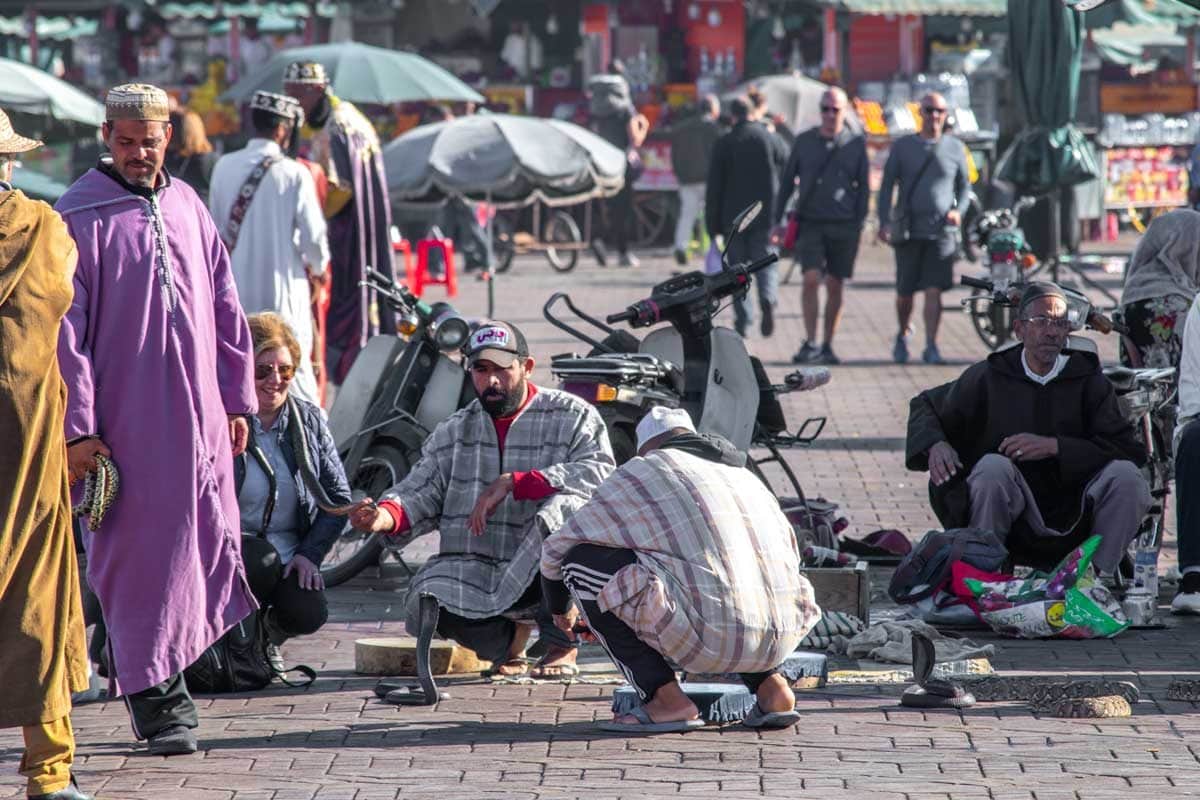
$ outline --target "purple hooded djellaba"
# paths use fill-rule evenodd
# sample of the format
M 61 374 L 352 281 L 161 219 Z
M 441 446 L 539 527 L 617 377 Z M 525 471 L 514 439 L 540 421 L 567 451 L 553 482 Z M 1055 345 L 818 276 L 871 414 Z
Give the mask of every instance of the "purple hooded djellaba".
M 237 297 L 227 252 L 203 203 L 185 182 L 165 180 L 152 198 L 136 194 L 106 173 L 94 168 L 80 178 L 56 204 L 79 250 L 74 300 L 60 331 L 59 360 L 68 391 L 66 440 L 97 434 L 109 446 L 120 477 L 118 496 L 97 530 L 85 532 L 89 582 L 99 598 L 108 628 L 114 688 L 121 694 L 137 693 L 183 670 L 227 630 L 256 608 L 241 561 L 239 513 L 235 491 L 227 414 L 256 413 L 251 336 Z

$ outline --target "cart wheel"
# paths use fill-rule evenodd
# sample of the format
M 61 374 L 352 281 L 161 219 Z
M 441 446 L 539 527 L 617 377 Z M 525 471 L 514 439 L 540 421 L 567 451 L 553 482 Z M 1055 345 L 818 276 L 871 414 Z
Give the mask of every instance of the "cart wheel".
M 1014 311 L 1011 306 L 999 306 L 990 302 L 972 302 L 967 306 L 970 315 L 972 324 L 981 341 L 991 350 L 997 350 L 1011 339 Z M 978 297 L 988 297 L 989 295 L 977 294 Z
M 546 245 L 546 255 L 553 269 L 559 272 L 568 272 L 575 268 L 579 257 L 579 250 L 575 248 L 555 248 L 554 244 L 577 245 L 582 242 L 582 235 L 574 219 L 565 211 L 560 210 L 552 213 L 544 229 L 543 239 Z
M 673 198 L 670 193 L 661 191 L 635 192 L 633 204 L 635 228 L 632 232 L 632 245 L 637 248 L 651 247 L 658 243 L 669 219 L 674 218 L 678 213 L 674 208 Z
M 506 216 L 497 214 L 493 222 L 493 256 L 495 260 L 495 273 L 504 273 L 510 270 L 515 253 L 515 236 L 512 221 Z

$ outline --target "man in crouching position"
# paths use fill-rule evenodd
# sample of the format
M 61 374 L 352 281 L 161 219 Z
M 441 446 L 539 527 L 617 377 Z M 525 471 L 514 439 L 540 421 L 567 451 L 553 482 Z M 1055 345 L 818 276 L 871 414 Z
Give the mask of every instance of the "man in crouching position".
M 438 529 L 441 549 L 412 579 L 407 602 L 409 632 L 418 635 L 420 597 L 432 594 L 440 608 L 436 631 L 490 660 L 497 675 L 554 679 L 576 675 L 576 643 L 557 629 L 543 600 L 538 573 L 543 537 L 556 531 L 573 510 L 583 505 L 615 466 L 606 431 L 597 409 L 571 394 L 535 386 L 529 379 L 535 366 L 522 333 L 512 324 L 493 322 L 480 327 L 470 338 L 465 356 L 478 398 L 439 424 L 426 440 L 420 459 L 399 484 L 388 491 L 377 505 L 368 497 L 349 513 L 353 527 L 405 539 Z M 524 620 L 535 618 L 547 652 L 532 669 L 523 657 L 533 626 Z
M 681 689 L 669 660 L 688 672 L 737 672 L 756 697 L 756 704 L 743 723 L 751 727 L 786 728 L 798 722 L 794 693 L 777 670 L 820 616 L 810 584 L 799 572 L 799 555 L 792 528 L 768 489 L 743 465 L 746 457 L 722 438 L 698 436 L 686 411 L 657 407 L 642 420 L 637 429 L 639 455 L 619 468 L 543 547 L 542 574 L 544 589 L 559 628 L 572 631 L 581 611 L 587 625 L 640 696 L 643 705 L 600 726 L 603 730 L 654 732 L 681 731 L 704 726 L 697 708 Z

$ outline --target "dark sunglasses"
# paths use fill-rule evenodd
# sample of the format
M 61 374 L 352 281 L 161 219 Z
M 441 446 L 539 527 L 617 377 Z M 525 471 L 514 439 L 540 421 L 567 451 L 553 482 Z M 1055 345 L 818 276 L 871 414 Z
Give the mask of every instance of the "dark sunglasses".
M 295 367 L 291 365 L 258 364 L 255 368 L 255 378 L 258 380 L 265 380 L 270 377 L 273 373 L 277 372 L 280 380 L 284 382 L 290 381 L 295 373 Z
M 931 116 L 935 114 L 944 115 L 948 113 L 948 108 L 926 107 L 921 108 L 922 113 Z
M 822 105 L 820 108 L 821 113 L 837 113 L 843 110 L 841 107 L 832 106 L 828 106 Z

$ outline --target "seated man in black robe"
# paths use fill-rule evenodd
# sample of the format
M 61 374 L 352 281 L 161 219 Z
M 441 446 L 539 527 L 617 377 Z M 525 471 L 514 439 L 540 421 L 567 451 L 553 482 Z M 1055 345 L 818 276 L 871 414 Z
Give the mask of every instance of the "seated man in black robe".
M 905 466 L 914 471 L 929 471 L 931 502 L 945 528 L 968 527 L 992 530 L 1008 536 L 1008 548 L 1018 562 L 1047 567 L 1093 533 L 1103 538 L 1093 560 L 1098 570 L 1109 574 L 1116 570 L 1152 501 L 1148 486 L 1139 469 L 1148 455 L 1130 423 L 1123 417 L 1113 389 L 1094 353 L 1066 349 L 1070 327 L 1065 294 L 1052 283 L 1034 283 L 1026 287 L 1019 304 L 1015 332 L 1022 344 L 995 353 L 968 368 L 956 381 L 920 393 L 911 401 Z

